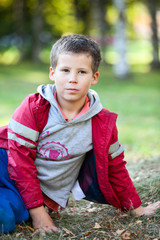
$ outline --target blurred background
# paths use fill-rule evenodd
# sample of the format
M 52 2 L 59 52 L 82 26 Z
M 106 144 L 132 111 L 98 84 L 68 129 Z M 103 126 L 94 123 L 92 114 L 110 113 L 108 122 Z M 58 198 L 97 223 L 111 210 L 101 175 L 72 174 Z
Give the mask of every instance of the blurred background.
M 158 41 L 160 37 L 160 1 L 156 0 L 144 0 L 140 1 L 132 0 L 58 0 L 0 0 L 0 19 L 1 23 L 0 32 L 0 63 L 8 65 L 11 64 L 17 64 L 18 62 L 28 60 L 36 62 L 49 63 L 49 58 L 50 48 L 54 41 L 63 35 L 75 33 L 88 35 L 97 40 L 100 44 L 103 52 L 104 62 L 111 64 L 116 64 L 122 57 L 124 65 L 125 59 L 125 51 L 126 53 L 126 59 L 128 64 L 148 64 L 152 63 L 152 67 L 160 67 L 158 51 Z
M 127 154 L 131 153 L 136 156 L 145 156 L 160 155 L 160 134 L 159 130 L 160 126 L 160 73 L 160 0 L 154 0 L 86 0 L 0 0 L 0 126 L 7 124 L 14 110 L 21 102 L 27 94 L 35 92 L 38 85 L 43 83 L 45 84 L 49 83 L 48 73 L 50 62 L 50 51 L 54 42 L 63 35 L 72 34 L 84 34 L 94 39 L 100 44 L 103 57 L 103 61 L 100 68 L 100 79 L 98 85 L 94 87 L 99 94 L 104 107 L 119 114 L 118 125 L 122 142 L 125 146 L 127 150 Z

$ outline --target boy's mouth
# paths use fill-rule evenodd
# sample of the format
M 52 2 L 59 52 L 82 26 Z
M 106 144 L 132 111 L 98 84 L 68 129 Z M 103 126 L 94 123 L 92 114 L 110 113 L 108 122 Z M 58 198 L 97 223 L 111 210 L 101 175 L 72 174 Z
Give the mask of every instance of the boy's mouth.
M 69 88 L 65 90 L 68 90 L 66 91 L 73 92 L 78 92 L 80 90 L 73 88 Z

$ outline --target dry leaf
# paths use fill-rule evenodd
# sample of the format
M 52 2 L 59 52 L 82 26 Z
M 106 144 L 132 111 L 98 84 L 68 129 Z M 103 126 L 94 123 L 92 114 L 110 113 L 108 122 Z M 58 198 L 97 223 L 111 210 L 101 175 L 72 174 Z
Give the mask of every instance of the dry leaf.
M 83 237 L 89 236 L 92 232 L 87 232 L 83 234 Z
M 90 217 L 90 214 L 85 214 L 86 217 Z
M 99 223 L 95 223 L 95 226 L 93 228 L 97 229 L 101 228 L 101 227 Z
M 31 227 L 29 226 L 25 226 L 32 232 L 34 232 L 34 229 Z
M 20 236 L 21 235 L 23 235 L 23 233 L 17 233 L 16 236 L 16 238 Z
M 29 229 L 31 232 L 34 232 L 34 229 L 31 227 L 27 225 L 28 226 L 23 226 L 19 225 L 18 227 L 23 230 Z
M 132 237 L 136 237 L 138 235 L 134 233 L 131 233 L 130 236 Z
M 79 209 L 76 207 L 72 207 L 74 208 L 70 208 L 70 211 L 74 212 L 78 212 Z
M 136 222 L 137 224 L 141 224 L 143 222 L 141 220 L 137 220 Z
M 126 232 L 123 237 L 124 240 L 130 240 L 131 239 L 130 234 L 131 236 L 130 232 Z
M 119 228 L 116 232 L 118 235 L 122 237 L 122 239 L 127 240 L 131 240 L 131 236 L 130 238 L 131 233 L 130 232 L 126 232 L 128 231 L 124 229 L 121 230 Z
M 152 222 L 152 220 L 148 218 L 147 217 L 147 222 Z
M 121 236 L 127 231 L 125 229 L 121 230 L 119 229 L 115 232 L 120 236 Z
M 75 234 L 71 231 L 65 228 L 62 229 L 68 234 L 70 234 L 74 236 Z
M 19 228 L 23 230 L 24 229 L 26 229 L 26 227 L 24 226 L 18 225 Z
M 137 236 L 140 234 L 141 230 L 140 228 L 137 233 Z
M 112 221 L 118 221 L 119 220 L 118 217 L 113 217 Z
M 92 212 L 93 213 L 97 211 L 97 208 L 95 207 L 91 207 L 93 208 L 90 208 L 86 211 L 90 213 Z
M 111 223 L 110 225 L 109 223 L 106 227 L 107 229 L 111 229 L 112 227 Z

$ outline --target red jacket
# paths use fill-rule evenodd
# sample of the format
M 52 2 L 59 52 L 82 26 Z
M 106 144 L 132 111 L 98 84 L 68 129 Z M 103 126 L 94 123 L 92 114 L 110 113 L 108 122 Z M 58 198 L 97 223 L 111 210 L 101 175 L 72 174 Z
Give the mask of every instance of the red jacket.
M 122 152 L 117 156 L 113 158 L 109 152 L 110 146 L 113 146 L 118 140 L 118 134 L 116 124 L 117 115 L 103 108 L 102 111 L 92 118 L 92 127 L 93 145 L 96 161 L 96 169 L 99 187 L 107 202 L 117 208 L 124 209 L 129 209 L 132 207 L 136 208 L 141 205 L 141 201 L 137 192 L 133 184 L 125 167 L 126 163 L 123 159 L 125 154 Z M 10 127 L 5 126 L 0 128 L 0 147 L 2 148 L 9 149 L 8 166 L 9 175 L 15 182 L 25 204 L 28 209 L 40 206 L 43 204 L 43 198 L 40 186 L 34 161 L 36 157 L 36 150 L 38 137 L 33 140 L 34 137 L 25 135 L 24 133 L 15 133 L 13 128 L 11 131 Z M 50 105 L 51 104 L 39 94 L 35 93 L 28 96 L 16 110 L 13 115 L 12 119 L 18 123 L 18 127 L 24 126 L 33 131 L 36 135 L 42 132 L 43 129 L 47 122 Z M 22 142 L 28 142 L 28 145 L 27 145 Z M 15 138 L 19 140 L 15 142 Z

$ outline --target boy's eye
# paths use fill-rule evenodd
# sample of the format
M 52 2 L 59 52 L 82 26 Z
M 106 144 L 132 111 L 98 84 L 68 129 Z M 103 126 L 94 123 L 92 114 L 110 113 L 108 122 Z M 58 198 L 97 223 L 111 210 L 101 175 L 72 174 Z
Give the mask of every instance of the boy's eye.
M 62 69 L 63 72 L 69 72 L 69 70 L 67 69 Z
M 78 72 L 81 74 L 85 74 L 86 72 L 82 70 Z

